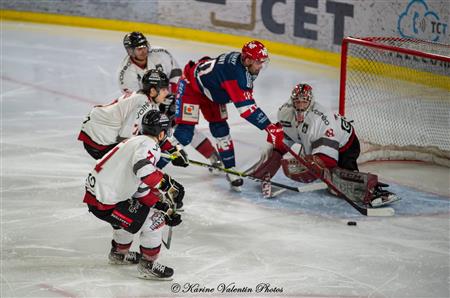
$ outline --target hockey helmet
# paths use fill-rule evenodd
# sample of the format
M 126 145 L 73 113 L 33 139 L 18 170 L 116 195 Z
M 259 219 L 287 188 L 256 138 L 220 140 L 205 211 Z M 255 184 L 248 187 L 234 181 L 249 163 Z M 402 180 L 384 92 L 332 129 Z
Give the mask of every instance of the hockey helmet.
M 169 136 L 170 130 L 170 122 L 169 118 L 158 110 L 150 110 L 143 116 L 141 126 L 141 134 L 146 135 L 153 136 L 157 137 L 161 131 L 165 131 L 165 136 L 163 140 L 159 140 L 162 142 Z
M 247 58 L 257 61 L 261 62 L 265 62 L 269 60 L 268 52 L 266 47 L 260 42 L 256 40 L 254 40 L 249 42 L 244 45 L 241 52 L 242 58 L 243 60 Z
M 132 32 L 127 34 L 126 34 L 123 40 L 123 44 L 129 55 L 132 55 L 135 48 L 144 47 L 150 48 L 148 47 L 150 47 L 148 42 L 146 38 L 142 33 L 138 32 Z
M 142 90 L 147 94 L 150 90 L 151 88 L 155 88 L 158 93 L 159 93 L 160 89 L 163 88 L 168 88 L 169 86 L 169 80 L 165 73 L 161 71 L 155 69 L 151 69 L 146 72 L 142 78 L 141 82 L 142 84 Z

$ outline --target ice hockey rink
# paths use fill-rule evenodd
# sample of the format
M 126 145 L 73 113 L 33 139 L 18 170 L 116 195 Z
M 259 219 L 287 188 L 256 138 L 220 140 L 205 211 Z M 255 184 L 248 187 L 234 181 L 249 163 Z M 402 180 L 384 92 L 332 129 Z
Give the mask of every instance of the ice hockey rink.
M 333 197 L 324 190 L 307 193 L 284 192 L 272 200 L 262 198 L 259 184 L 247 179 L 241 193 L 231 192 L 224 175 L 211 175 L 208 170 L 193 165 L 185 169 L 170 166 L 165 169 L 186 187 L 185 206 L 182 225 L 174 228 L 171 250 L 162 249 L 160 262 L 175 269 L 174 281 L 149 281 L 136 278 L 136 268 L 111 266 L 107 260 L 111 238 L 111 228 L 90 214 L 82 201 L 85 177 L 94 164 L 77 139 L 82 120 L 93 105 L 109 103 L 120 94 L 115 72 L 125 53 L 121 42 L 125 32 L 120 32 L 2 21 L 1 31 L 1 297 L 166 297 L 170 296 L 207 297 L 225 296 L 270 297 L 450 297 L 450 275 L 450 174 L 448 169 L 417 162 L 371 163 L 361 167 L 379 174 L 403 200 L 391 205 L 397 211 L 394 217 L 364 217 L 344 201 Z M 255 81 L 255 99 L 273 121 L 279 106 L 288 99 L 292 87 L 299 82 L 308 82 L 313 86 L 317 100 L 337 110 L 339 69 L 272 55 L 270 65 Z M 265 145 L 266 134 L 242 120 L 233 106 L 228 105 L 231 132 L 235 142 L 238 169 L 242 169 L 254 162 Z M 235 50 L 226 47 L 147 35 L 151 44 L 166 47 L 183 66 L 188 60 Z M 298 187 L 280 173 L 273 180 Z M 205 161 L 195 152 L 188 148 L 191 159 Z M 204 120 L 199 126 L 207 132 L 207 125 Z M 357 222 L 357 226 L 347 226 L 349 220 Z

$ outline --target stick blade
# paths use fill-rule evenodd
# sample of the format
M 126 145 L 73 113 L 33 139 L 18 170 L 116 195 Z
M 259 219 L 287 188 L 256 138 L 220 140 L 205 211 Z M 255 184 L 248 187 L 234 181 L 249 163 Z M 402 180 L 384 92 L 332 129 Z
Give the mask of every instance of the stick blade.
M 393 208 L 389 207 L 384 207 L 386 208 L 368 208 L 367 211 L 367 216 L 376 217 L 386 217 L 393 216 L 395 215 L 395 211 Z

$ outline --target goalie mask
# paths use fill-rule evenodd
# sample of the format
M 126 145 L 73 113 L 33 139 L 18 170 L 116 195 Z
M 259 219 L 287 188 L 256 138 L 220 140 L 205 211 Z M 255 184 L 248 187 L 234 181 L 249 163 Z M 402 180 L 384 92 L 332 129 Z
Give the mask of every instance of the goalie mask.
M 296 114 L 296 118 L 299 123 L 302 123 L 306 114 L 314 103 L 314 100 L 311 86 L 307 84 L 300 84 L 302 83 L 296 85 L 292 91 L 290 98 Z

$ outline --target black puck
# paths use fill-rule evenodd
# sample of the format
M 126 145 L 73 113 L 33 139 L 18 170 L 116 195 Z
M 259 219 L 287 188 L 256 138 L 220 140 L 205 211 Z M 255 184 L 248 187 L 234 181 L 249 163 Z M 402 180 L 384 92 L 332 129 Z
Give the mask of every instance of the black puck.
M 348 220 L 347 225 L 351 226 L 355 226 L 358 224 L 354 221 L 349 221 Z

